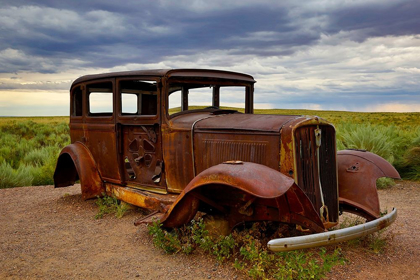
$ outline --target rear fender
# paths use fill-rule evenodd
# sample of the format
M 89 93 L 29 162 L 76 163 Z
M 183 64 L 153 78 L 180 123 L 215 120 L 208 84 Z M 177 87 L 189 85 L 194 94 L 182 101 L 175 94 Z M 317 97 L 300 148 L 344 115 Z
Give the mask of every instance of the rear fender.
M 82 198 L 87 199 L 95 197 L 105 192 L 105 189 L 94 160 L 88 149 L 80 142 L 77 142 L 64 147 L 59 156 L 54 174 L 54 184 L 56 188 L 69 186 L 74 184 L 79 178 L 81 184 Z
M 378 195 L 376 187 L 377 178 L 386 177 L 397 179 L 401 179 L 399 174 L 391 164 L 381 157 L 375 154 L 361 150 L 343 150 L 337 152 L 338 173 L 339 193 L 339 199 L 340 207 L 345 211 L 359 215 L 369 220 L 372 220 L 380 217 L 380 208 Z
M 244 222 L 269 220 L 297 224 L 309 229 L 314 232 L 324 232 L 324 227 L 319 216 L 308 198 L 292 179 L 277 171 L 263 165 L 246 162 L 238 162 L 236 163 L 224 163 L 209 168 L 198 175 L 191 181 L 164 215 L 161 220 L 165 227 L 178 227 L 190 221 L 195 215 L 199 208 L 199 204 L 203 202 L 225 213 L 231 227 Z M 247 209 L 254 201 L 256 205 L 251 212 Z

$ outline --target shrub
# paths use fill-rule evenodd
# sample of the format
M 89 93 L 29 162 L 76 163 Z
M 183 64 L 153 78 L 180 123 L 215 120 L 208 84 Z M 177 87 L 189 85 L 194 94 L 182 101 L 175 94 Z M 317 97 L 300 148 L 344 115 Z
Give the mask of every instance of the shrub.
M 53 184 L 53 175 L 58 154 L 63 147 L 69 144 L 70 140 L 68 126 L 65 122 L 59 123 L 38 123 L 31 121 L 9 121 L 3 123 L 0 127 L 0 160 L 1 164 L 0 184 L 0 188 L 30 185 L 42 185 Z
M 114 214 L 118 218 L 122 218 L 127 211 L 129 210 L 128 206 L 124 203 L 123 203 L 113 196 L 109 196 L 104 193 L 103 192 L 102 197 L 97 197 L 96 204 L 99 209 L 98 213 L 95 215 L 95 219 L 103 218 L 104 215 L 109 214 Z
M 386 189 L 391 187 L 395 185 L 395 183 L 394 179 L 385 177 L 384 177 L 377 179 L 376 183 L 377 189 Z
M 402 176 L 409 179 L 416 180 L 420 180 L 420 128 L 417 132 L 417 136 L 413 140 L 409 149 L 406 150 L 402 158 L 398 163 L 397 167 L 401 173 Z
M 357 124 L 343 123 L 337 127 L 338 129 L 337 138 L 340 148 L 351 149 L 357 149 L 366 150 L 376 154 L 382 157 L 392 164 L 394 161 L 394 150 L 398 144 L 394 137 L 394 133 L 395 127 L 376 126 L 374 127 L 369 124 Z
M 178 229 L 173 229 L 170 231 L 164 230 L 159 222 L 155 222 L 148 226 L 148 232 L 152 237 L 154 245 L 159 248 L 170 254 L 182 252 L 188 254 L 194 252 L 194 250 L 199 249 L 214 255 L 219 262 L 226 261 L 230 261 L 235 268 L 244 272 L 254 279 L 322 279 L 331 269 L 335 264 L 343 263 L 344 260 L 339 249 L 328 251 L 324 248 L 316 249 L 309 251 L 294 251 L 282 253 L 274 253 L 269 251 L 265 246 L 265 240 L 269 236 L 261 231 L 266 231 L 265 223 L 256 223 L 249 229 L 240 232 L 236 231 L 227 236 L 211 237 L 205 227 L 203 220 L 199 219 L 198 221 L 193 220 L 190 224 Z
M 148 233 L 152 236 L 154 245 L 158 248 L 164 250 L 164 252 L 169 254 L 176 253 L 182 250 L 180 239 L 176 231 L 169 232 L 162 229 L 160 223 L 156 221 L 152 225 L 148 226 Z M 190 247 L 189 245 L 186 246 Z
M 384 235 L 384 233 L 387 229 L 386 228 L 381 230 L 365 236 L 344 242 L 344 246 L 358 247 L 366 250 L 373 253 L 378 254 L 382 252 L 386 248 L 388 236 Z M 339 228 L 345 228 L 362 224 L 366 221 L 362 217 L 349 213 L 345 213 L 341 218 Z M 385 212 L 381 212 L 381 216 L 386 215 L 388 211 L 383 211 Z
M 11 188 L 21 186 L 31 186 L 33 178 L 32 171 L 32 167 L 24 165 L 20 165 L 18 169 L 13 169 L 4 159 L 0 165 L 0 188 Z
M 366 150 L 379 155 L 392 164 L 399 172 L 402 177 L 406 179 L 420 180 L 420 127 L 407 127 L 405 130 L 399 127 L 367 124 L 361 124 L 345 123 L 343 122 L 337 125 L 337 146 L 338 150 L 347 149 L 359 149 Z M 384 188 L 394 185 L 394 180 L 386 178 L 380 178 L 377 183 L 378 188 Z

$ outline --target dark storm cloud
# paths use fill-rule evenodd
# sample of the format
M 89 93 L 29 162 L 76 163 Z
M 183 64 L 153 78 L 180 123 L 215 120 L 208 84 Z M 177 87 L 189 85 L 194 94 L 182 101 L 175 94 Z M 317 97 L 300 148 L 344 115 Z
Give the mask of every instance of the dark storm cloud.
M 348 31 L 358 31 L 353 39 L 364 40 L 369 37 L 382 36 L 395 36 L 419 34 L 420 30 L 420 2 L 416 0 L 411 1 L 398 1 L 392 2 L 388 1 L 384 1 L 382 5 L 365 3 L 367 4 L 354 7 L 350 7 L 333 12 L 329 15 L 331 24 L 327 29 L 331 32 L 335 33 L 341 30 Z
M 168 8 L 148 3 L 148 8 L 142 9 L 140 4 L 131 11 L 111 6 L 107 10 L 82 10 L 78 11 L 74 9 L 65 10 L 61 7 L 26 6 L 5 8 L 3 13 L 8 15 L 15 23 L 2 27 L 2 36 L 7 38 L 0 43 L 1 49 L 14 48 L 22 50 L 27 54 L 59 58 L 65 57 L 69 58 L 74 57 L 81 58 L 85 61 L 99 67 L 109 67 L 130 62 L 134 60 L 148 63 L 157 61 L 164 56 L 187 54 L 191 52 L 219 49 L 241 48 L 241 38 L 250 33 L 266 29 L 267 27 L 281 29 L 276 40 L 271 44 L 300 44 L 308 40 L 302 36 L 291 35 L 285 40 L 280 40 L 282 33 L 292 34 L 293 28 L 287 25 L 287 16 L 285 11 L 276 11 L 262 7 L 247 7 L 231 10 L 206 13 L 194 13 L 178 7 Z M 266 44 L 257 40 L 250 40 L 246 42 L 248 48 L 259 49 Z M 132 52 L 128 53 L 120 52 L 118 45 L 130 46 Z M 60 21 L 57 27 L 56 21 Z
M 216 68 L 248 73 L 257 79 L 255 102 L 277 107 L 363 110 L 369 105 L 390 102 L 412 105 L 408 110 L 419 110 L 413 106 L 420 103 L 420 96 L 417 92 L 420 84 L 420 59 L 418 55 L 420 47 L 420 2 L 411 0 L 368 0 L 338 1 L 334 0 L 292 1 L 245 0 L 239 1 L 170 0 L 138 1 L 130 0 L 122 2 L 107 0 L 78 1 L 34 0 L 17 0 L 4 3 L 0 2 L 0 103 L 9 102 L 5 96 L 12 92 L 44 91 L 46 95 L 56 89 L 64 91 L 77 75 L 99 72 L 154 68 Z M 60 101 L 66 106 L 68 99 Z
M 0 69 L 0 72 L 26 70 L 30 67 L 38 72 L 54 72 L 64 65 L 64 60 L 77 59 L 83 61 L 83 66 L 100 67 L 111 67 L 132 62 L 150 63 L 157 62 L 168 56 L 183 55 L 210 50 L 233 50 L 232 55 L 241 55 L 252 54 L 256 56 L 292 55 L 296 47 L 315 44 L 323 33 L 335 34 L 341 31 L 353 31 L 349 36 L 358 41 L 374 36 L 413 34 L 418 34 L 420 4 L 416 1 L 408 1 L 396 4 L 390 4 L 384 1 L 383 4 L 366 4 L 334 6 L 334 2 L 328 7 L 316 9 L 317 2 L 311 2 L 315 10 L 304 6 L 300 7 L 294 4 L 270 5 L 265 3 L 234 6 L 228 2 L 218 2 L 214 5 L 223 3 L 222 7 L 203 6 L 201 10 L 199 0 L 193 7 L 193 2 L 181 1 L 178 5 L 163 1 L 129 1 L 122 4 L 114 1 L 22 1 L 18 0 L 11 5 L 3 5 L 1 10 L 2 24 L 0 28 L 0 50 L 12 49 L 22 51 L 27 55 L 53 59 L 56 67 L 35 67 L 31 65 L 14 64 L 14 69 Z

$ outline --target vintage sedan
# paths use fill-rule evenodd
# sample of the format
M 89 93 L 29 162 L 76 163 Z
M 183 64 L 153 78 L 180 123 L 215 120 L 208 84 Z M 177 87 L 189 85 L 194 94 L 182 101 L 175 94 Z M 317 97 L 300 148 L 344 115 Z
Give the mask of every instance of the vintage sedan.
M 324 234 L 327 229 L 337 225 L 340 211 L 348 211 L 366 218 L 376 230 L 391 223 L 396 216 L 395 210 L 385 217 L 386 222 L 381 222 L 379 202 L 375 181 L 381 177 L 399 178 L 397 171 L 381 157 L 366 151 L 348 150 L 337 152 L 334 126 L 320 117 L 291 115 L 254 115 L 254 79 L 250 75 L 225 71 L 193 69 L 149 70 L 122 72 L 83 76 L 74 81 L 70 90 L 70 124 L 71 144 L 64 148 L 59 156 L 54 176 L 55 187 L 69 186 L 80 180 L 83 199 L 90 199 L 105 193 L 134 205 L 152 210 L 151 215 L 135 223 L 146 222 L 158 217 L 165 227 L 178 227 L 192 220 L 198 211 L 223 217 L 231 229 L 239 224 L 257 221 L 271 221 L 296 225 L 300 230 Z M 268 245 L 273 250 L 291 249 L 291 245 Z M 232 100 L 241 110 L 230 108 Z M 327 232 L 327 239 L 332 240 Z

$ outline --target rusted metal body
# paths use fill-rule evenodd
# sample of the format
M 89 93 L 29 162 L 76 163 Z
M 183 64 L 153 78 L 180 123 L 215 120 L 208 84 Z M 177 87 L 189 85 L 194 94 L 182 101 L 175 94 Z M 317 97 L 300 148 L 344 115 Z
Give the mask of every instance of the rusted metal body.
M 377 155 L 366 151 L 354 150 L 345 150 L 337 152 L 338 163 L 339 189 L 339 198 L 340 204 L 344 211 L 351 212 L 364 217 L 368 220 L 376 219 L 380 217 L 380 208 L 378 194 L 376 188 L 376 179 L 383 177 L 387 177 L 401 180 L 400 176 L 393 166 Z M 354 186 L 364 186 L 358 188 Z
M 54 177 L 56 187 L 68 186 L 80 179 L 84 198 L 90 198 L 105 192 L 129 203 L 152 210 L 167 227 L 176 227 L 190 221 L 198 211 L 225 216 L 231 228 L 239 224 L 256 221 L 274 221 L 297 225 L 312 232 L 322 232 L 338 223 L 339 207 L 371 219 L 378 217 L 377 194 L 373 184 L 379 176 L 399 177 L 395 170 L 381 158 L 369 153 L 357 151 L 336 152 L 335 129 L 330 123 L 318 117 L 305 116 L 253 115 L 254 79 L 248 75 L 224 71 L 180 69 L 176 70 L 157 70 L 122 72 L 85 76 L 75 80 L 70 91 L 70 130 L 72 144 L 63 149 L 59 157 Z M 244 114 L 233 110 L 219 108 L 227 94 L 232 98 L 239 96 L 243 99 Z M 208 106 L 194 107 L 194 95 L 205 101 L 203 92 L 209 92 Z M 178 108 L 174 108 L 171 100 L 178 100 Z
M 73 185 L 75 181 L 80 180 L 82 187 L 82 195 L 83 199 L 89 199 L 100 195 L 105 191 L 103 183 L 92 155 L 87 147 L 80 142 L 76 142 L 67 146 L 61 151 L 57 164 L 60 168 L 57 169 L 54 175 L 55 187 L 63 187 Z
M 248 162 L 235 161 L 234 163 L 225 163 L 210 167 L 194 178 L 162 218 L 163 225 L 169 227 L 178 227 L 192 219 L 198 210 L 205 212 L 210 211 L 215 214 L 226 215 L 231 228 L 238 224 L 250 221 L 277 221 L 298 224 L 314 232 L 322 231 L 324 227 L 318 215 L 309 200 L 291 178 L 266 166 Z M 198 205 L 191 209 L 190 204 Z M 183 203 L 184 199 L 190 203 Z

